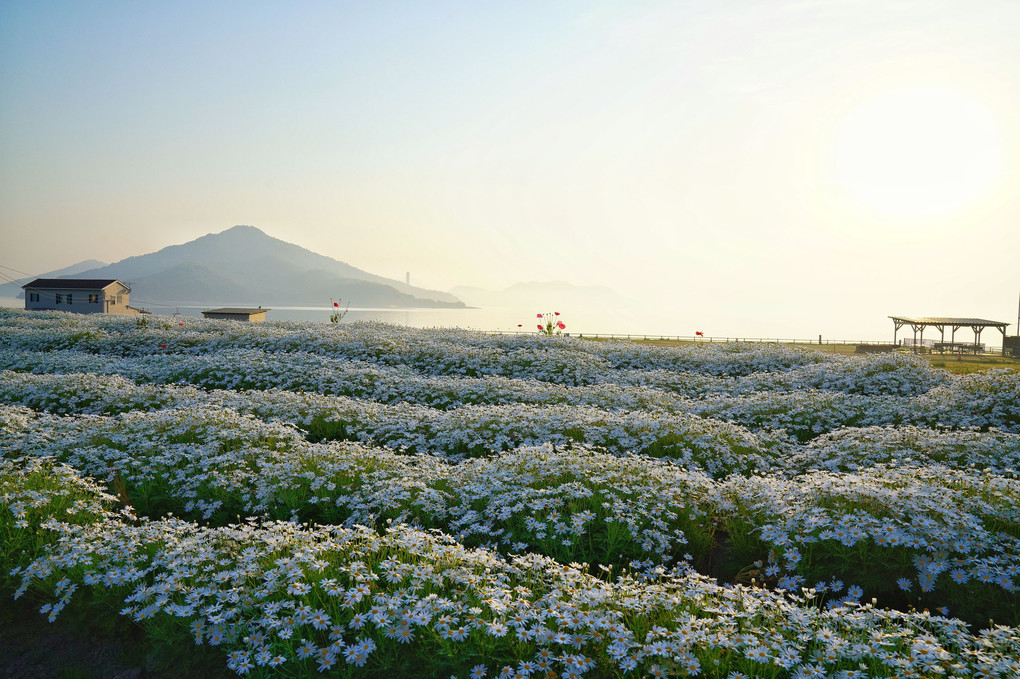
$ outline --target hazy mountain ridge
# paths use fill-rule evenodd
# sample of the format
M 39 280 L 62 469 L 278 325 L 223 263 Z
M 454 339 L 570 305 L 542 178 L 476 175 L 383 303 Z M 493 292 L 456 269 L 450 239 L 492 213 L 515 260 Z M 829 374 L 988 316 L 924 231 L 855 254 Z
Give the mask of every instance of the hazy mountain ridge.
M 107 265 L 77 271 L 73 274 L 49 273 L 43 277 L 116 278 L 132 286 L 132 306 L 159 305 L 223 305 L 278 306 L 327 305 L 331 297 L 361 307 L 464 307 L 464 303 L 449 293 L 419 288 L 369 273 L 345 263 L 270 236 L 252 226 L 235 226 L 220 233 L 207 235 L 182 244 L 169 246 L 153 253 L 135 256 Z M 17 295 L 27 279 L 17 285 Z

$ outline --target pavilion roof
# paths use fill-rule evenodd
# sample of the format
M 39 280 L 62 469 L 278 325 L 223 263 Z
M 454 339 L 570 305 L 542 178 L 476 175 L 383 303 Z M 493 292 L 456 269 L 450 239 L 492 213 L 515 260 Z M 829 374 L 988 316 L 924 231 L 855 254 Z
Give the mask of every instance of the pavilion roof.
M 984 319 L 970 318 L 944 317 L 923 317 L 901 316 L 888 316 L 892 319 L 905 324 L 931 326 L 984 327 L 998 327 L 1005 328 L 1009 323 Z

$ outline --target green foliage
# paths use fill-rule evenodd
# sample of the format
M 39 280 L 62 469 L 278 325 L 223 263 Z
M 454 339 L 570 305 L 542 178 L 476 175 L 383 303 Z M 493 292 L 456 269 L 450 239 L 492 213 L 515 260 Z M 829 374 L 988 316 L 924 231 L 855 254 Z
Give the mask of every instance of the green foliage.
M 69 468 L 48 458 L 0 458 L 0 498 L 4 498 L 0 510 L 0 563 L 5 564 L 0 574 L 0 586 L 10 588 L 18 578 L 11 578 L 11 570 L 18 571 L 40 555 L 57 538 L 52 532 L 43 527 L 43 523 L 52 516 L 60 516 L 65 523 L 76 525 L 87 525 L 100 521 L 114 504 L 114 498 L 103 493 L 98 486 L 81 479 Z
M 349 311 L 349 301 L 341 312 L 340 308 L 340 303 L 344 300 L 334 301 L 331 297 L 332 311 L 329 319 L 332 324 L 338 324 Z
M 326 441 L 335 441 L 350 440 L 348 429 L 350 423 L 340 419 L 327 418 L 323 415 L 315 415 L 308 424 L 306 428 L 307 437 L 310 442 L 315 443 Z

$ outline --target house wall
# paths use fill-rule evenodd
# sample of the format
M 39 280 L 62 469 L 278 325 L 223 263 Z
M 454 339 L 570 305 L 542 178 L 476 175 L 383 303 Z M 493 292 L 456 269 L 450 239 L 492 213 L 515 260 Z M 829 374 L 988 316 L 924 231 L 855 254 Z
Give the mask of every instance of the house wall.
M 105 307 L 105 313 L 123 315 L 135 315 L 138 313 L 135 309 L 128 309 L 130 293 L 126 289 L 116 285 L 109 288 L 105 291 L 105 296 L 106 300 Z
M 104 294 L 102 290 L 73 289 L 43 289 L 43 290 L 27 288 L 25 292 L 25 310 L 54 310 L 78 313 L 102 313 Z M 90 296 L 94 296 L 97 301 L 89 303 Z

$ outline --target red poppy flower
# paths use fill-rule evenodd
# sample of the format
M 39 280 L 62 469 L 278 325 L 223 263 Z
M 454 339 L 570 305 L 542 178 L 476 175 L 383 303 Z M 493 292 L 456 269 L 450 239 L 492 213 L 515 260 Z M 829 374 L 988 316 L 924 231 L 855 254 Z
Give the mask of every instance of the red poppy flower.
M 541 324 L 537 324 L 538 331 L 539 330 L 543 330 L 543 326 Z
M 337 302 L 334 302 L 333 305 L 334 307 L 338 307 L 339 306 Z
M 566 327 L 564 323 L 562 322 L 558 322 L 557 325 L 558 328 L 562 330 Z
M 535 316 L 538 318 L 543 318 L 544 316 L 544 315 L 540 313 Z
M 554 315 L 559 316 L 560 314 L 560 312 L 556 311 L 558 312 L 554 312 Z
M 703 332 L 699 331 L 696 331 L 696 336 L 700 336 L 704 337 Z
M 165 348 L 168 346 L 165 344 L 160 344 L 161 348 Z
M 522 327 L 522 324 L 517 324 L 517 327 L 520 327 L 518 328 Z

